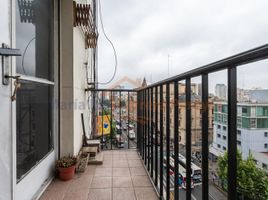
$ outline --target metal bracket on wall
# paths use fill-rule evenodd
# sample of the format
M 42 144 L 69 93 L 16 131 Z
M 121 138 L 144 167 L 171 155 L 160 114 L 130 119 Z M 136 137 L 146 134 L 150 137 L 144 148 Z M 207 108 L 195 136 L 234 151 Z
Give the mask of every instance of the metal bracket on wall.
M 0 48 L 0 52 L 2 68 L 2 84 L 5 85 L 9 85 L 10 82 L 8 77 L 10 76 L 11 61 L 10 57 L 13 56 L 21 56 L 20 50 L 18 49 L 9 48 L 7 44 L 2 43 L 2 48 Z

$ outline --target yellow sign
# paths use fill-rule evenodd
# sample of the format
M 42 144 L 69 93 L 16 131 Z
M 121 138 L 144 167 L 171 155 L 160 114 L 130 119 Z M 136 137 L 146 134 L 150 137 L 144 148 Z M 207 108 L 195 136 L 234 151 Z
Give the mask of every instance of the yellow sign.
M 98 136 L 106 135 L 110 134 L 111 126 L 110 128 L 110 123 L 109 118 L 110 120 L 110 115 L 105 115 L 103 116 L 98 116 Z

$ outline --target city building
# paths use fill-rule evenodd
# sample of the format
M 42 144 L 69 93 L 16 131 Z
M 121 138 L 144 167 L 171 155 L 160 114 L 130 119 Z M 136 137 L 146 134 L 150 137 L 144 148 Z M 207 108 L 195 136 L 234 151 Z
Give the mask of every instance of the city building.
M 219 98 L 221 100 L 226 100 L 227 96 L 227 86 L 224 84 L 216 84 L 215 89 L 215 96 Z
M 112 107 L 113 111 L 116 107 L 119 107 L 120 94 L 121 94 L 121 104 L 122 102 L 124 108 L 124 112 L 122 112 L 124 118 L 127 118 L 127 114 L 129 113 L 130 120 L 132 120 L 136 119 L 137 101 L 137 97 L 135 96 L 137 95 L 132 92 L 123 92 L 119 93 L 119 92 L 116 91 L 112 92 L 112 94 L 112 98 L 111 96 L 111 91 L 106 91 L 108 92 L 99 92 L 99 102 L 101 101 L 101 97 L 102 93 L 103 93 L 103 97 L 105 102 L 109 102 L 109 104 L 112 103 Z M 127 76 L 124 76 L 124 77 L 120 79 L 107 88 L 109 89 L 107 90 L 115 90 L 126 89 L 126 90 L 138 88 L 142 87 L 142 83 L 143 85 L 145 78 L 143 81 L 140 79 L 133 80 Z M 102 108 L 100 102 L 99 104 L 99 110 L 103 109 Z M 112 99 L 112 101 L 111 102 L 111 97 Z M 111 108 L 106 108 L 109 109 Z
M 246 103 L 238 103 L 237 116 L 237 133 L 237 146 L 241 153 L 243 158 L 247 158 L 250 152 L 250 151 L 261 152 L 268 152 L 268 104 Z M 228 107 L 226 102 L 214 102 L 213 141 L 210 151 L 216 157 L 223 154 L 228 148 L 228 123 L 227 125 L 228 119 Z
M 256 89 L 252 90 L 248 90 L 247 94 L 248 96 L 248 100 L 249 98 L 251 102 L 258 103 L 268 103 L 268 89 Z
M 198 95 L 198 84 L 192 83 L 191 86 L 192 95 L 191 96 L 192 100 L 191 105 L 192 123 L 192 127 L 191 131 L 192 135 L 192 143 L 194 152 L 201 152 L 202 126 L 202 107 L 201 96 Z M 178 89 L 179 95 L 179 141 L 182 145 L 186 146 L 186 118 L 185 120 L 186 112 L 186 106 L 185 97 L 186 99 L 185 93 L 186 85 L 183 83 L 179 83 Z M 174 138 L 174 84 L 170 84 L 170 136 L 172 142 Z M 213 129 L 213 103 L 211 98 L 209 98 L 209 103 L 208 107 L 209 111 L 209 131 L 208 133 L 209 143 L 212 143 Z M 163 116 L 163 120 L 164 128 L 166 125 L 166 103 L 165 105 L 166 99 L 165 100 L 166 93 L 166 89 L 167 88 L 163 87 L 163 93 L 164 101 L 163 110 L 164 114 Z M 164 129 L 165 134 L 165 128 Z
M 192 145 L 193 151 L 201 152 L 202 138 L 202 103 L 200 97 L 194 95 L 192 98 L 191 108 L 192 122 L 191 135 L 192 133 Z M 179 132 L 180 144 L 186 145 L 186 117 L 185 119 L 186 113 L 186 107 L 185 96 L 179 96 L 179 101 L 183 103 L 179 103 Z M 212 142 L 213 130 L 213 103 L 210 98 L 208 108 L 209 112 L 209 116 L 208 125 L 209 123 L 208 130 L 208 134 L 209 144 L 213 143 Z M 174 123 L 174 119 L 171 124 L 171 127 L 173 127 Z
M 254 159 L 257 166 L 258 167 L 261 169 L 263 169 L 268 175 L 268 152 L 261 152 L 251 151 L 251 153 Z

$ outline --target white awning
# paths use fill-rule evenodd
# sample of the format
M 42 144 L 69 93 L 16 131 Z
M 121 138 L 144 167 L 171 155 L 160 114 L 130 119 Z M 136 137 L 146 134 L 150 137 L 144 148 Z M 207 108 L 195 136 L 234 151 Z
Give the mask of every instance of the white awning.
M 224 153 L 221 151 L 212 146 L 209 148 L 209 152 L 217 157 L 222 156 Z

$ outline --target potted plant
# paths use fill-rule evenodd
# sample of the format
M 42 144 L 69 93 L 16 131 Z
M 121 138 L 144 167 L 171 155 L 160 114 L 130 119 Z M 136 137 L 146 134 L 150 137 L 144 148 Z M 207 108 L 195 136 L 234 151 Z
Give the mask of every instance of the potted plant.
M 77 161 L 77 158 L 74 156 L 66 156 L 56 161 L 56 168 L 58 169 L 59 173 L 59 178 L 64 181 L 67 181 L 73 178 L 75 173 L 75 169 Z

